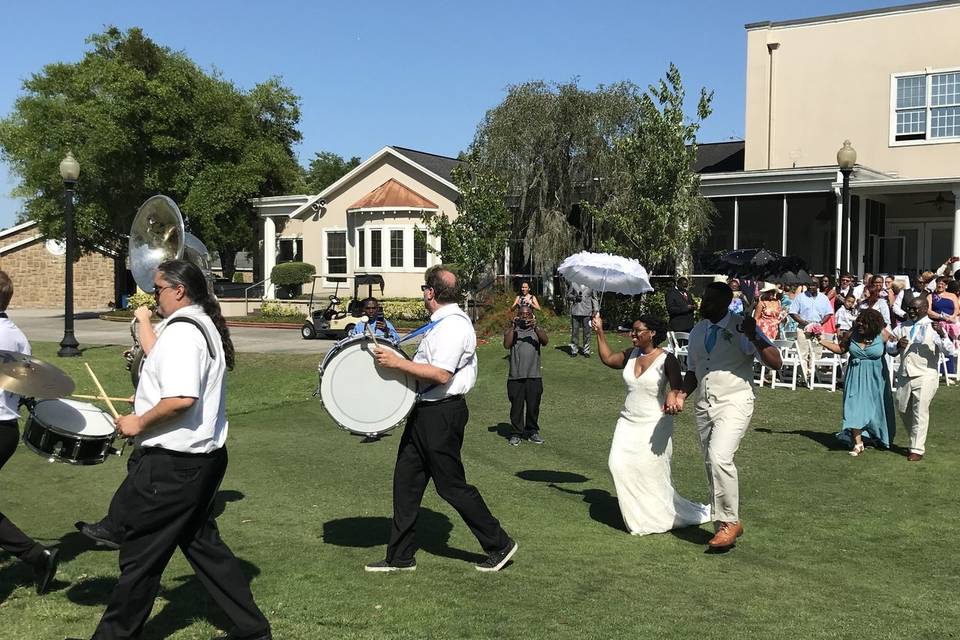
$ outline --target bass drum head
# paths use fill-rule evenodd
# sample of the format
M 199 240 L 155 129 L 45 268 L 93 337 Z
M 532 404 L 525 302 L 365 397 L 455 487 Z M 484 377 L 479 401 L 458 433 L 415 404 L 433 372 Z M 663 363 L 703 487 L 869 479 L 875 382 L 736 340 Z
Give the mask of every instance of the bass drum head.
M 392 429 L 404 420 L 416 403 L 416 382 L 413 377 L 394 369 L 385 369 L 376 365 L 373 354 L 374 343 L 364 336 L 356 336 L 337 343 L 323 361 L 320 385 L 320 395 L 324 408 L 341 429 L 363 435 L 378 435 Z M 403 351 L 389 342 L 381 340 L 378 345 L 382 348 L 392 349 L 405 358 L 409 359 Z
M 102 438 L 111 436 L 115 431 L 114 421 L 111 416 L 91 403 L 65 399 L 51 399 L 37 402 L 31 413 L 43 425 L 53 431 L 81 438 Z

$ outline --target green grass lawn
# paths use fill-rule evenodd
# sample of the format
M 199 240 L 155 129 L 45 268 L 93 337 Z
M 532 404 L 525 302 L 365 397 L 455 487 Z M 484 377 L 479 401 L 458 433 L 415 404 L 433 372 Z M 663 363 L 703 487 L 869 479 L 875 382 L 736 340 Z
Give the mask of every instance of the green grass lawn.
M 595 359 L 571 359 L 551 346 L 545 350 L 544 446 L 509 447 L 498 433 L 507 423 L 504 350 L 496 343 L 481 348 L 480 381 L 469 397 L 471 417 L 463 454 L 468 476 L 520 547 L 513 564 L 497 575 L 474 571 L 480 548 L 457 514 L 428 488 L 419 524 L 421 546 L 416 573 L 364 574 L 363 563 L 383 558 L 391 514 L 391 477 L 399 430 L 371 445 L 334 427 L 313 394 L 318 357 L 241 354 L 229 389 L 230 464 L 217 505 L 222 536 L 244 563 L 256 598 L 272 622 L 276 638 L 784 638 L 960 638 L 960 552 L 952 536 L 960 527 L 956 505 L 959 446 L 957 435 L 960 389 L 942 387 L 933 405 L 927 459 L 910 465 L 901 454 L 872 451 L 854 460 L 829 437 L 839 424 L 841 395 L 821 391 L 760 390 L 755 417 L 738 455 L 745 536 L 730 554 L 704 554 L 707 527 L 645 537 L 631 537 L 623 529 L 605 460 L 624 393 L 618 372 L 606 369 Z M 0 509 L 44 544 L 60 544 L 63 560 L 51 594 L 35 596 L 28 569 L 0 554 L 0 639 L 90 637 L 118 574 L 116 552 L 92 549 L 72 527 L 75 519 L 98 520 L 124 473 L 124 459 L 82 469 L 49 463 L 22 447 L 0 474 Z M 227 624 L 178 552 L 167 570 L 145 638 L 208 639 Z M 706 483 L 689 412 L 677 420 L 673 465 L 675 484 L 688 497 L 705 501 Z M 85 355 L 112 395 L 126 394 L 131 387 L 117 347 L 88 348 Z M 95 392 L 79 360 L 56 360 L 75 377 L 79 393 Z M 55 344 L 35 344 L 37 356 L 53 359 Z

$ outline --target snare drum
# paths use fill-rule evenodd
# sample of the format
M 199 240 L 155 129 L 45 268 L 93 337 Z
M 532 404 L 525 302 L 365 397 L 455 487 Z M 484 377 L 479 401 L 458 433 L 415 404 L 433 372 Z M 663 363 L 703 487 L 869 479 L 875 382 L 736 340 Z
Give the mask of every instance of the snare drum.
M 112 444 L 116 435 L 113 417 L 92 404 L 78 401 L 61 399 L 39 400 L 31 409 L 23 434 L 23 442 L 35 453 L 50 460 L 79 465 L 90 465 L 102 463 L 109 454 L 115 453 Z
M 416 403 L 416 380 L 411 376 L 395 369 L 385 369 L 376 365 L 373 353 L 376 346 L 368 336 L 352 336 L 338 342 L 325 356 L 319 368 L 320 374 L 319 393 L 323 407 L 340 428 L 359 435 L 375 436 L 390 430 L 403 422 Z M 388 341 L 380 339 L 378 343 L 380 348 L 393 350 L 406 359 L 410 359 L 399 347 Z

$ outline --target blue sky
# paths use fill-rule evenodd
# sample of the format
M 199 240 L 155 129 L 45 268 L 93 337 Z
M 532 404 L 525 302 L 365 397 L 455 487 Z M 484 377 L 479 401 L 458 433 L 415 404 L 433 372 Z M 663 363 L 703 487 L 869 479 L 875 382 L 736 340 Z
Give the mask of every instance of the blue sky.
M 52 61 L 77 61 L 86 49 L 85 38 L 111 24 L 124 28 L 139 26 L 156 42 L 185 52 L 204 68 L 215 68 L 245 89 L 268 77 L 278 74 L 302 99 L 301 130 L 305 138 L 296 151 L 304 164 L 320 149 L 363 158 L 388 143 L 453 156 L 468 145 L 484 112 L 501 101 L 508 85 L 534 79 L 565 81 L 578 76 L 583 87 L 629 79 L 643 86 L 657 79 L 672 61 L 678 65 L 691 95 L 702 85 L 715 90 L 714 111 L 701 132 L 701 142 L 743 138 L 745 23 L 813 16 L 896 4 L 896 0 L 798 1 L 767 0 L 583 1 L 553 0 L 460 2 L 367 0 L 363 3 L 283 0 L 235 2 L 203 0 L 48 2 L 10 2 L 4 7 L 5 33 L 0 42 L 0 113 L 9 114 L 25 78 Z M 0 165 L 0 227 L 11 226 L 21 203 L 8 196 L 16 181 L 5 165 Z

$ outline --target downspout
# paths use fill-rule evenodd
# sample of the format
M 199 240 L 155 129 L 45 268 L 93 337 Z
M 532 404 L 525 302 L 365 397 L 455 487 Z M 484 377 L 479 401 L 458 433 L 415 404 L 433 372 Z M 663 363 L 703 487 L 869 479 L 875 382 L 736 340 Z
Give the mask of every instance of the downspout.
M 767 142 L 767 169 L 771 169 L 772 161 L 773 112 L 774 82 L 774 53 L 780 46 L 780 42 L 769 42 L 767 45 L 769 59 L 768 62 L 769 73 L 768 82 L 768 119 Z

